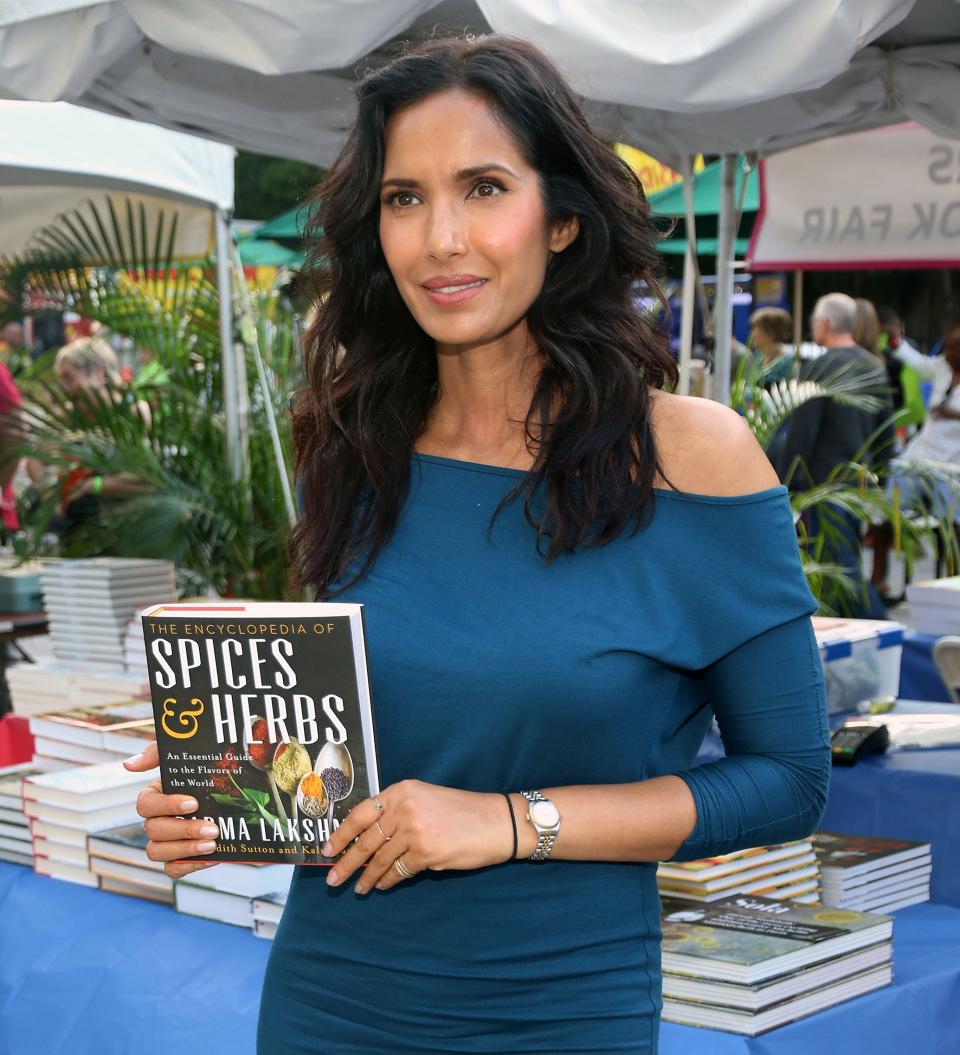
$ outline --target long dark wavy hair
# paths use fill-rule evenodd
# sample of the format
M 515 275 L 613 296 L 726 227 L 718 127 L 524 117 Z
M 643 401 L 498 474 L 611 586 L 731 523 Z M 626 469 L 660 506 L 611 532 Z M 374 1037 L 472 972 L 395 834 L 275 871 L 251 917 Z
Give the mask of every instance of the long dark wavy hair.
M 629 528 L 639 529 L 652 504 L 654 482 L 661 470 L 651 425 L 649 389 L 676 385 L 676 368 L 659 327 L 636 308 L 637 282 L 659 296 L 655 229 L 640 182 L 626 164 L 592 132 L 564 78 L 546 56 L 523 39 L 492 36 L 430 40 L 366 76 L 358 87 L 359 112 L 343 149 L 314 196 L 307 230 L 317 309 L 305 343 L 305 384 L 294 409 L 294 433 L 301 516 L 289 540 L 294 583 L 329 597 L 364 576 L 394 530 L 409 488 L 411 452 L 439 395 L 435 344 L 412 317 L 392 278 L 379 242 L 379 217 L 386 123 L 396 111 L 447 89 L 463 89 L 483 97 L 515 139 L 526 162 L 538 171 L 548 225 L 577 216 L 580 232 L 570 246 L 550 259 L 542 289 L 526 315 L 529 332 L 543 365 L 526 418 L 527 441 L 536 461 L 503 502 L 521 500 L 546 560 L 580 547 L 607 543 Z

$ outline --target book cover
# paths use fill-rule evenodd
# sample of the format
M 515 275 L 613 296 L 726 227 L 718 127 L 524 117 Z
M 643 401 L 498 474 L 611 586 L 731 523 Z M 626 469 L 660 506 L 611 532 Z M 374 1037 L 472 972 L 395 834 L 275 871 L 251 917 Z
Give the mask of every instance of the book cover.
M 704 882 L 714 878 L 726 876 L 767 864 L 810 853 L 811 848 L 809 839 L 789 843 L 751 848 L 732 852 L 728 854 L 682 862 L 661 862 L 658 867 L 658 877 L 675 879 L 687 884 Z
M 811 839 L 826 882 L 832 874 L 840 873 L 846 879 L 900 862 L 930 855 L 930 843 L 844 834 L 818 830 Z
M 144 642 L 153 702 L 163 791 L 195 797 L 201 805 L 194 815 L 211 820 L 221 830 L 216 851 L 195 860 L 330 865 L 319 849 L 352 806 L 380 790 L 360 604 L 250 604 L 221 602 L 207 605 L 161 605 L 143 613 Z
M 807 906 L 750 895 L 740 895 L 709 905 L 663 900 L 663 969 L 753 984 L 774 975 L 887 939 L 892 935 L 892 921 L 889 917 L 813 905 Z

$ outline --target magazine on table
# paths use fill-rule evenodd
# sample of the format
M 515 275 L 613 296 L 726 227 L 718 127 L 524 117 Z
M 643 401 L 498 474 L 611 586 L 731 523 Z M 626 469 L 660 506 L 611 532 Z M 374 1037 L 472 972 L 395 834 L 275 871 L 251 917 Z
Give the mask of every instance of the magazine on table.
M 144 637 L 164 794 L 196 798 L 201 807 L 190 816 L 208 819 L 219 827 L 216 851 L 192 860 L 332 865 L 319 849 L 354 805 L 380 790 L 361 605 L 332 603 L 221 603 L 159 605 L 143 612 Z

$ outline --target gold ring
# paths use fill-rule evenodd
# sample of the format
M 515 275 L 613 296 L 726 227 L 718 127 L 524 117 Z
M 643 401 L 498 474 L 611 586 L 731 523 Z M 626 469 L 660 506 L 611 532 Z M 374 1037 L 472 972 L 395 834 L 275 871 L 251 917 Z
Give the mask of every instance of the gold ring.
M 383 805 L 377 796 L 374 796 L 372 800 L 374 805 L 378 812 L 381 813 L 385 810 Z
M 400 858 L 394 860 L 394 867 L 401 876 L 406 879 L 413 879 L 416 873 L 410 871 Z
M 384 839 L 384 840 L 388 842 L 392 840 L 392 836 L 388 835 L 384 832 L 380 823 L 379 818 L 375 823 Z

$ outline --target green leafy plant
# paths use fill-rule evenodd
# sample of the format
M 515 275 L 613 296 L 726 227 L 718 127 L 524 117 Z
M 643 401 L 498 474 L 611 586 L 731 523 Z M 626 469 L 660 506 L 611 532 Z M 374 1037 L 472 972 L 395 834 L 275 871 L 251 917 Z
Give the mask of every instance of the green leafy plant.
M 219 328 L 219 300 L 213 260 L 185 263 L 172 259 L 178 216 L 162 213 L 153 221 L 130 205 L 122 216 L 111 203 L 105 214 L 90 202 L 39 232 L 24 257 L 0 263 L 0 277 L 10 314 L 49 308 L 74 311 L 127 338 L 164 368 L 165 381 L 134 396 L 128 389 L 74 401 L 46 374 L 38 370 L 21 381 L 26 403 L 23 415 L 21 451 L 55 468 L 60 476 L 79 467 L 101 476 L 124 474 L 140 484 L 124 497 L 105 501 L 89 531 L 71 537 L 64 554 L 73 556 L 105 552 L 123 556 L 156 557 L 175 561 L 181 590 L 260 598 L 283 598 L 287 580 L 285 541 L 289 525 L 289 478 L 290 440 L 288 406 L 298 381 L 294 353 L 298 318 L 280 289 L 247 291 L 237 271 L 233 279 L 235 339 L 244 346 L 251 438 L 247 479 L 233 480 L 228 461 Z M 40 492 L 25 519 L 24 555 L 38 552 L 60 496 L 49 488 Z M 137 411 L 137 397 L 149 400 L 150 419 Z M 270 413 L 277 424 L 277 443 L 271 442 Z
M 937 486 L 945 479 L 960 497 L 960 473 L 947 467 L 919 467 L 914 475 L 920 483 L 915 501 L 904 508 L 899 491 L 888 486 L 888 471 L 872 468 L 899 421 L 898 414 L 883 421 L 850 461 L 836 465 L 824 482 L 798 489 L 795 482 L 810 478 L 805 466 L 799 463 L 788 468 L 786 482 L 791 485 L 791 501 L 797 525 L 801 556 L 809 586 L 824 613 L 833 614 L 848 612 L 860 596 L 864 584 L 854 581 L 845 569 L 829 559 L 845 532 L 844 514 L 868 524 L 893 524 L 895 549 L 905 556 L 908 572 L 924 550 L 931 545 L 943 555 L 950 574 L 960 569 L 960 555 L 951 517 L 931 515 Z M 879 413 L 885 405 L 882 391 L 878 391 L 876 379 L 851 366 L 825 371 L 811 379 L 791 378 L 768 384 L 773 365 L 766 367 L 747 357 L 741 363 L 731 387 L 731 405 L 743 415 L 763 449 L 769 451 L 793 414 L 803 405 L 814 399 L 826 399 L 870 413 Z

